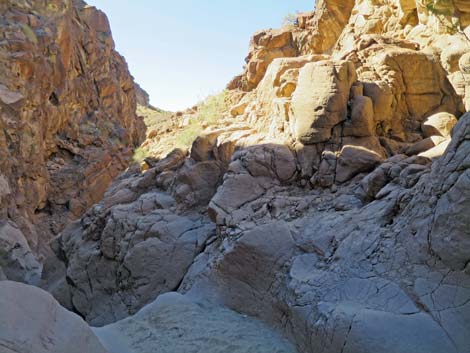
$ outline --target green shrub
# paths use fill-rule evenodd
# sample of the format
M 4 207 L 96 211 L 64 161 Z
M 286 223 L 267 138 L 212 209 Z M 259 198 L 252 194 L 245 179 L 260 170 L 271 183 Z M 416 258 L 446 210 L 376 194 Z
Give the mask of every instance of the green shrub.
M 178 132 L 175 138 L 175 147 L 180 148 L 185 148 L 190 146 L 194 141 L 201 133 L 202 131 L 202 127 L 196 124 L 190 124 L 189 126 L 185 128 L 180 132 Z
M 205 123 L 208 125 L 212 125 L 216 123 L 224 113 L 228 111 L 227 94 L 226 90 L 225 90 L 217 94 L 208 96 L 203 102 L 198 105 L 198 111 L 196 115 L 196 121 L 200 123 Z
M 134 162 L 139 163 L 143 162 L 146 158 L 150 156 L 150 152 L 146 149 L 141 147 L 138 147 L 134 152 L 132 159 Z
M 197 113 L 193 116 L 192 116 L 188 126 L 182 129 L 175 137 L 175 145 L 180 148 L 189 147 L 192 143 L 202 132 L 205 127 L 217 124 L 218 120 L 229 110 L 229 104 L 227 101 L 227 93 L 225 90 L 220 93 L 208 96 L 205 100 L 199 103 Z

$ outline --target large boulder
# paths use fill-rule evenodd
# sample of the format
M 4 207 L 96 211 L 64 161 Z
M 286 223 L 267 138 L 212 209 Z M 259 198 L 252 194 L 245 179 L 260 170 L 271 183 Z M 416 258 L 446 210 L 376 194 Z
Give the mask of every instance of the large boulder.
M 117 180 L 108 192 L 102 202 L 90 209 L 82 219 L 68 226 L 52 244 L 55 255 L 49 258 L 43 271 L 42 286 L 48 290 L 65 306 L 76 311 L 90 323 L 94 325 L 103 325 L 127 317 L 155 299 L 160 294 L 177 289 L 181 281 L 197 255 L 203 250 L 207 239 L 213 236 L 215 229 L 208 219 L 198 214 L 178 212 L 176 201 L 171 195 L 156 187 L 155 182 L 159 175 L 169 171 L 160 171 L 163 165 L 173 168 L 174 155 L 170 155 L 168 161 L 163 160 L 151 169 L 142 174 L 134 174 Z
M 469 192 L 470 178 L 470 162 L 469 158 L 470 150 L 470 114 L 466 113 L 455 127 L 451 142 L 447 149 L 448 151 L 439 164 L 441 172 L 438 180 L 441 184 L 441 194 L 437 203 L 433 223 L 430 232 L 430 246 L 442 259 L 448 266 L 455 270 L 462 270 L 468 267 L 470 260 L 470 222 L 468 217 L 461 217 L 470 211 L 470 196 Z
M 450 137 L 452 129 L 457 123 L 457 119 L 453 114 L 445 113 L 439 113 L 429 117 L 423 122 L 421 126 L 423 133 L 424 137 L 437 136 Z
M 357 174 L 371 171 L 383 161 L 383 157 L 375 152 L 362 147 L 346 145 L 344 146 L 339 155 L 336 169 L 336 181 L 340 183 L 348 181 Z
M 296 175 L 297 169 L 296 160 L 294 155 L 288 147 L 284 145 L 267 144 L 265 145 L 255 146 L 236 152 L 225 176 L 223 182 L 209 203 L 209 214 L 214 221 L 219 224 L 223 224 L 228 221 L 225 217 L 245 204 L 258 198 L 275 185 L 285 184 L 293 180 Z
M 250 42 L 250 49 L 249 54 L 245 60 L 247 63 L 244 73 L 234 78 L 228 85 L 229 90 L 238 88 L 244 91 L 250 91 L 257 87 L 259 83 L 263 78 L 267 70 L 268 66 L 272 63 L 274 59 L 288 57 L 294 57 L 298 55 L 298 50 L 293 40 L 293 33 L 289 28 L 277 30 L 265 30 L 255 33 Z
M 330 61 L 321 61 L 306 64 L 300 71 L 297 87 L 292 98 L 292 116 L 294 127 L 295 138 L 299 140 L 302 144 L 311 144 L 329 141 L 331 136 L 333 127 L 346 120 L 347 116 L 348 103 L 351 87 L 356 78 L 356 73 L 354 67 L 351 62 L 343 61 L 336 62 Z
M 38 288 L 10 281 L 2 281 L 0 285 L 0 353 L 84 353 L 108 353 L 86 323 L 77 315 L 60 306 L 58 302 L 49 294 Z
M 19 229 L 15 227 L 9 222 L 0 222 L 0 267 L 5 277 L 10 280 L 33 284 L 37 283 L 39 279 L 42 266 L 40 264 L 32 252 L 23 234 Z

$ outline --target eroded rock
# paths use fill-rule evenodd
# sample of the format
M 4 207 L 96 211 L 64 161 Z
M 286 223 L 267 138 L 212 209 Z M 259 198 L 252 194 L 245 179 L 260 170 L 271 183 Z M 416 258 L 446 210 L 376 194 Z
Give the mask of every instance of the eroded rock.
M 92 353 L 108 353 L 86 323 L 78 316 L 60 306 L 52 296 L 39 288 L 9 281 L 1 281 L 0 286 L 0 310 L 2 314 L 0 318 L 0 351 L 7 353 L 60 353 L 64 352 L 77 353 L 87 352 Z

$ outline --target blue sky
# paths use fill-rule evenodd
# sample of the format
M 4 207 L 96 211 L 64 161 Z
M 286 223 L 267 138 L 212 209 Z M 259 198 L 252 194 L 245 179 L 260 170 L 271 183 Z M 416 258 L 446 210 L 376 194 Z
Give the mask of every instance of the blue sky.
M 97 7 L 106 12 L 110 20 L 114 38 L 118 51 L 125 56 L 134 77 L 150 95 L 152 104 L 166 110 L 177 110 L 189 107 L 209 94 L 222 90 L 231 78 L 241 72 L 248 49 L 249 39 L 256 30 L 267 28 L 276 28 L 280 26 L 286 14 L 314 9 L 314 0 L 175 0 L 87 0 L 89 4 Z

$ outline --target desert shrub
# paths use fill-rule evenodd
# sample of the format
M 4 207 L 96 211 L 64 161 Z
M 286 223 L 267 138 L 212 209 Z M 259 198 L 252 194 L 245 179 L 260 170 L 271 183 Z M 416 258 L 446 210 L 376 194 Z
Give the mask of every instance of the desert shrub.
M 191 124 L 185 128 L 175 136 L 175 147 L 180 148 L 182 148 L 189 147 L 195 139 L 199 136 L 202 131 L 202 127 L 196 124 Z
M 227 97 L 227 93 L 225 90 L 220 93 L 208 96 L 207 98 L 198 105 L 198 109 L 195 120 L 200 123 L 204 123 L 208 125 L 212 125 L 216 123 L 220 118 L 228 109 Z
M 283 20 L 283 25 L 286 26 L 298 26 L 298 20 L 297 15 L 293 13 L 290 13 L 286 15 Z
M 150 156 L 150 152 L 145 148 L 139 147 L 134 152 L 132 159 L 134 162 L 139 163 L 143 162 L 146 158 Z

